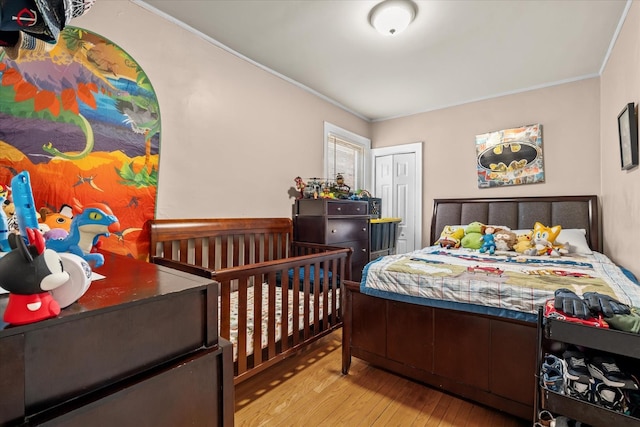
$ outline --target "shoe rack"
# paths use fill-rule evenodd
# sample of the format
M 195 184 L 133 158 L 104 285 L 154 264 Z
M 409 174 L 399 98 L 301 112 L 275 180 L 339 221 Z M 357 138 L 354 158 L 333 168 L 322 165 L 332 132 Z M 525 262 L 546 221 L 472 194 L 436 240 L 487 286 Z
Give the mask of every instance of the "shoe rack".
M 593 426 L 612 427 L 640 427 L 640 419 L 562 394 L 546 389 L 540 385 L 540 375 L 545 348 L 549 342 L 557 342 L 576 345 L 613 354 L 640 360 L 640 335 L 616 330 L 593 327 L 545 317 L 541 308 L 538 314 L 538 343 L 536 391 L 534 403 L 534 424 L 541 410 L 546 410 Z

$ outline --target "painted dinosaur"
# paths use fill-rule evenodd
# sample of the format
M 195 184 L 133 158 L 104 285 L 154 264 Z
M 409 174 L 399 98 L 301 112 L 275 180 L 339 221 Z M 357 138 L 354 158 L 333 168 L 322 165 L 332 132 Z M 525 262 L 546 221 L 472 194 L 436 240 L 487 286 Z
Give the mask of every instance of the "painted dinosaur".
M 62 239 L 51 239 L 46 241 L 46 247 L 52 249 L 58 252 L 69 252 L 77 255 L 83 258 L 90 263 L 94 263 L 95 267 L 101 267 L 104 263 L 104 258 L 102 254 L 91 252 L 97 244 L 100 236 L 109 236 L 110 232 L 116 232 L 120 230 L 120 225 L 118 220 L 109 207 L 102 203 L 94 203 L 82 206 L 78 200 L 74 198 L 74 215 L 70 227 L 69 235 Z

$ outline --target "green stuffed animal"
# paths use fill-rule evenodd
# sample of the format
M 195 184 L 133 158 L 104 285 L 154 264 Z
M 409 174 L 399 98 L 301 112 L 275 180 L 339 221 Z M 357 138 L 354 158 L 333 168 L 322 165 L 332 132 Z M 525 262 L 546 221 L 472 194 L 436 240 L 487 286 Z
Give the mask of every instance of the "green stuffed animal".
M 483 237 L 485 225 L 479 222 L 473 222 L 468 224 L 465 230 L 465 236 L 461 239 L 461 244 L 463 248 L 472 249 L 480 249 L 484 243 Z

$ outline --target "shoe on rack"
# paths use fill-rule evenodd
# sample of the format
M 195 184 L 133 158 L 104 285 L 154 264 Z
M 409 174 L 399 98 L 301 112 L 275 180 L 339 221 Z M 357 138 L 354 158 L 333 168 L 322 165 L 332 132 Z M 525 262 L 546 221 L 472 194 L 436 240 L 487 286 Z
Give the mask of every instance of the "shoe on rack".
M 594 382 L 589 371 L 584 353 L 576 350 L 566 350 L 562 356 L 566 366 L 565 374 L 566 378 L 586 384 Z
M 595 382 L 593 395 L 594 397 L 594 403 L 607 409 L 623 413 L 627 410 L 624 394 L 620 388 L 608 386 L 605 382 L 597 380 Z
M 562 372 L 564 371 L 564 367 L 563 360 L 558 357 L 554 355 L 549 353 L 544 356 L 542 363 L 542 373 L 549 369 L 557 371 Z
M 542 379 L 541 378 L 542 386 L 552 391 L 559 393 L 564 393 L 564 365 L 562 360 L 554 355 L 550 354 L 546 354 L 543 360 L 541 369 Z
M 546 410 L 543 410 L 539 412 L 537 425 L 546 427 L 550 427 L 555 424 L 555 418 L 550 412 Z
M 629 375 L 621 371 L 613 358 L 605 356 L 597 356 L 587 360 L 587 367 L 592 377 L 600 380 L 610 387 L 624 388 L 629 389 L 636 390 L 638 389 L 638 385 L 634 379 Z
M 566 395 L 585 402 L 594 403 L 593 394 L 593 388 L 594 380 L 590 378 L 587 382 L 583 382 L 580 380 L 573 380 L 569 378 L 566 378 L 565 388 L 566 390 Z

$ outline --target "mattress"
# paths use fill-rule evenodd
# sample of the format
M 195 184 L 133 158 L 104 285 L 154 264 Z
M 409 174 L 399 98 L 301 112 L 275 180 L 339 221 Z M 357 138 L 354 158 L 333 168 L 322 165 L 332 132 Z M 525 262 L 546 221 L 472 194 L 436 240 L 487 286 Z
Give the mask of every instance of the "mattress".
M 301 330 L 304 328 L 304 307 L 302 303 L 304 299 L 304 293 L 300 291 L 299 296 L 300 305 L 297 310 L 294 309 L 293 302 L 294 290 L 279 287 L 275 287 L 275 323 L 276 341 L 281 340 L 281 326 L 283 321 L 282 308 L 282 300 L 283 292 L 288 292 L 288 317 L 287 319 L 289 332 L 293 330 L 293 320 L 296 313 L 299 318 L 299 326 Z M 250 286 L 247 290 L 247 305 L 248 309 L 247 318 L 247 339 L 246 350 L 248 355 L 253 354 L 254 340 L 254 288 Z M 239 318 L 238 307 L 238 291 L 231 293 L 230 301 L 231 305 L 230 337 L 229 341 L 233 344 L 233 355 L 235 361 L 237 359 L 238 325 Z M 269 320 L 268 314 L 269 302 L 268 295 L 270 286 L 266 283 L 262 285 L 262 312 L 264 315 L 262 319 L 262 327 L 261 348 L 265 348 L 268 344 L 267 327 Z M 309 302 L 309 324 L 313 323 L 314 319 L 314 301 L 312 295 Z M 320 319 L 324 318 L 324 310 L 325 306 L 322 293 L 320 294 L 319 303 L 319 313 Z M 329 315 L 331 312 L 331 294 L 329 294 L 328 298 Z M 336 294 L 339 302 L 339 290 L 336 290 Z M 220 313 L 220 299 L 219 301 L 218 313 Z

